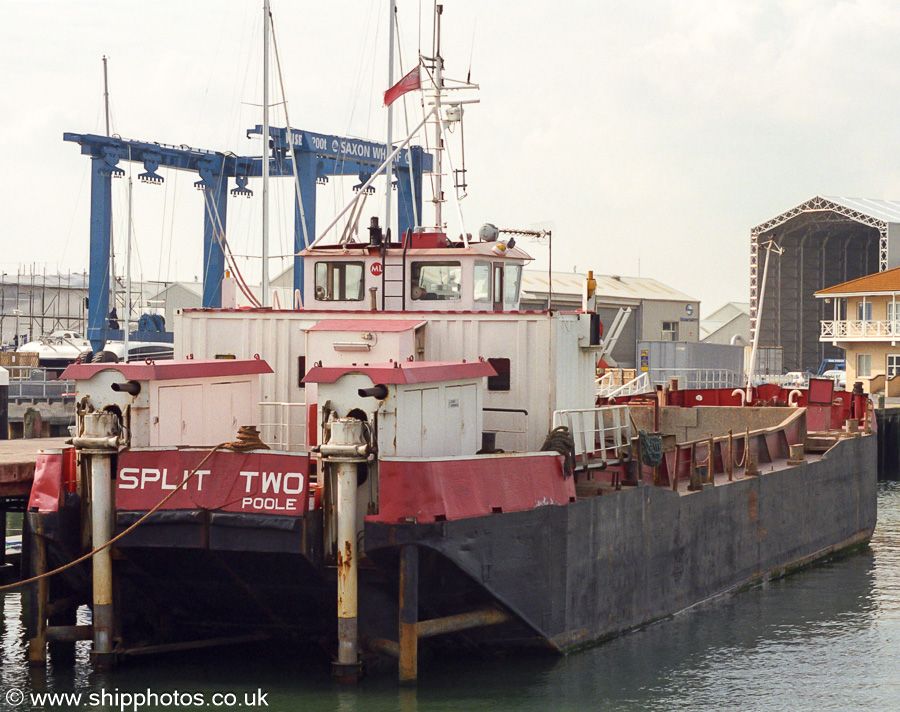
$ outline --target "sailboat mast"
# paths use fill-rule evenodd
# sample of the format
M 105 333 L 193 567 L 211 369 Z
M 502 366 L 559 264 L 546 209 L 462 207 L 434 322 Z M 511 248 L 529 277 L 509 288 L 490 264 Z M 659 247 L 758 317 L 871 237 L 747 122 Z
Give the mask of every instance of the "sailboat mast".
M 110 136 L 109 107 L 108 81 L 107 70 L 107 58 L 104 54 L 102 58 L 103 65 L 104 85 L 105 124 L 106 136 Z
M 389 43 L 388 76 L 387 87 L 394 87 L 394 32 L 396 5 L 395 0 L 389 0 Z M 386 166 L 386 184 L 385 231 L 389 230 L 391 226 L 392 200 L 393 160 Z M 393 115 L 392 102 L 387 108 L 386 157 L 392 153 L 392 139 Z
M 440 3 L 436 7 L 435 46 L 434 56 L 435 66 L 435 92 L 434 96 L 435 116 L 435 159 L 434 180 L 435 188 L 433 201 L 435 205 L 435 227 L 438 232 L 442 231 L 442 204 L 443 200 L 442 179 L 442 165 L 443 145 L 441 127 L 442 114 L 441 109 L 441 101 L 443 85 L 443 61 L 441 56 L 440 39 L 440 26 L 443 7 Z
M 114 309 L 116 305 L 115 259 L 113 233 L 113 228 L 110 221 L 110 248 L 109 257 L 110 279 L 110 310 Z M 104 92 L 104 100 L 105 122 L 106 136 L 110 137 L 110 122 L 109 99 L 108 85 L 107 58 L 104 54 L 102 58 L 103 66 Z
M 132 241 L 132 193 L 133 189 L 131 176 L 129 174 L 128 183 L 128 200 L 126 242 L 126 263 L 125 267 L 126 283 L 126 289 L 124 315 L 124 334 L 123 338 L 124 344 L 124 353 L 123 360 L 128 363 L 129 357 L 129 323 L 131 299 L 131 274 L 130 270 Z
M 269 51 L 270 19 L 269 0 L 264 0 L 264 16 L 263 71 L 263 132 L 262 175 L 262 286 L 261 303 L 263 307 L 269 306 L 269 234 L 269 209 L 268 200 L 269 166 L 269 90 L 268 82 L 269 72 Z

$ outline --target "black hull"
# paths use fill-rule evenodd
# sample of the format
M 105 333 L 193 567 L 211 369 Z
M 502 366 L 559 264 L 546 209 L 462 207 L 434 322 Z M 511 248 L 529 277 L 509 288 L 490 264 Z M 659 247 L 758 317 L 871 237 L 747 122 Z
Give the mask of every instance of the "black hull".
M 414 545 L 419 553 L 419 616 L 422 620 L 470 612 L 493 604 L 513 615 L 507 623 L 466 631 L 466 642 L 504 647 L 537 646 L 561 652 L 599 641 L 672 614 L 720 594 L 771 578 L 868 541 L 876 523 L 876 437 L 841 440 L 822 460 L 686 494 L 650 486 L 627 488 L 614 494 L 531 510 L 432 523 L 365 523 L 365 558 L 360 566 L 359 612 L 362 643 L 374 638 L 397 640 L 399 557 L 402 546 Z M 258 630 L 327 642 L 336 638 L 336 579 L 334 569 L 323 562 L 323 523 L 321 509 L 299 518 L 185 511 L 159 512 L 120 541 L 115 569 L 120 588 L 119 609 L 125 641 L 167 640 Z M 119 512 L 118 532 L 133 523 L 142 513 Z M 90 599 L 87 569 L 78 572 L 82 598 Z
M 531 511 L 428 524 L 366 524 L 366 544 L 369 555 L 385 569 L 394 570 L 401 545 L 412 544 L 458 567 L 466 583 L 454 588 L 441 579 L 425 575 L 420 591 L 421 603 L 437 615 L 448 615 L 467 589 L 482 589 L 547 645 L 560 652 L 590 644 L 675 613 L 717 595 L 781 575 L 842 550 L 868 542 L 876 523 L 876 438 L 868 437 L 842 441 L 820 461 L 682 495 L 657 487 L 639 487 L 562 506 L 548 506 Z M 482 631 L 498 640 L 516 640 L 505 625 Z

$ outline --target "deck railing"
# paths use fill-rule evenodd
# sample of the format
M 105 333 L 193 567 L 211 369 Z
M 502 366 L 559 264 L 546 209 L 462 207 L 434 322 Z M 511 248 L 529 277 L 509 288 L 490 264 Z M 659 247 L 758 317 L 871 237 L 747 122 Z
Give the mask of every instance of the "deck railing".
M 689 368 L 652 368 L 649 373 L 652 384 L 668 385 L 671 379 L 676 378 L 680 379 L 680 389 L 715 389 L 740 387 L 745 385 L 743 373 L 727 369 Z
M 259 403 L 261 420 L 260 425 L 260 437 L 271 449 L 282 451 L 304 450 L 308 448 L 306 421 L 306 404 L 298 402 L 278 402 L 264 401 Z
M 624 384 L 618 385 L 612 385 L 604 383 L 601 379 L 597 389 L 596 395 L 605 398 L 611 398 L 635 395 L 648 392 L 653 390 L 648 373 L 644 372 Z
M 557 410 L 553 415 L 553 428 L 562 425 L 567 426 L 573 438 L 575 448 L 576 468 L 585 470 L 591 467 L 617 464 L 626 459 L 630 449 L 630 441 L 633 433 L 627 405 L 586 409 Z
M 777 385 L 784 388 L 808 388 L 809 382 L 809 373 L 800 373 L 797 375 L 792 375 L 786 374 L 782 375 L 774 374 L 756 374 L 754 378 L 754 385 L 760 385 L 765 383 Z
M 46 369 L 39 367 L 24 367 L 17 366 L 6 369 L 10 372 L 8 400 L 18 403 L 25 401 L 40 402 L 48 402 L 74 400 L 75 394 L 75 382 L 70 380 L 54 380 L 55 371 L 50 373 Z

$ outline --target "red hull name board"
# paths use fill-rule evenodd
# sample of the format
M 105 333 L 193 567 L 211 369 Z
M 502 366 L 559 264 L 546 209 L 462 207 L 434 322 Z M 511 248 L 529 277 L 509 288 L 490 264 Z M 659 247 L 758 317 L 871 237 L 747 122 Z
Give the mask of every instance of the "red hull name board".
M 168 510 L 201 509 L 258 514 L 262 513 L 299 516 L 308 510 L 309 487 L 308 483 L 309 455 L 265 452 L 238 453 L 221 451 L 214 454 L 162 508 Z M 167 450 L 127 451 L 119 454 L 116 487 L 116 509 L 145 511 L 154 507 L 181 484 L 207 455 L 205 450 Z

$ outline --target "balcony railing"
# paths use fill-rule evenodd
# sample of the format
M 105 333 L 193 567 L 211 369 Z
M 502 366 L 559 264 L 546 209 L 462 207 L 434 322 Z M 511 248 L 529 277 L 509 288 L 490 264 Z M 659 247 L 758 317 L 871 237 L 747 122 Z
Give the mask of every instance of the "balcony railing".
M 839 321 L 821 321 L 820 340 L 859 339 L 887 339 L 900 338 L 900 320 L 843 320 Z

